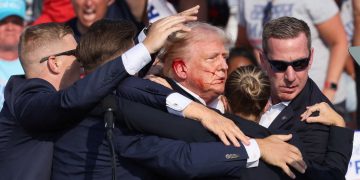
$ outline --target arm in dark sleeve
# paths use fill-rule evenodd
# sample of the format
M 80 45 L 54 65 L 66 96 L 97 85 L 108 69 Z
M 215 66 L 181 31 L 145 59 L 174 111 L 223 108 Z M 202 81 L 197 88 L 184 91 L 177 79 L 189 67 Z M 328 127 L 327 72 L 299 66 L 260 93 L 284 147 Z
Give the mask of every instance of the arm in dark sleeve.
M 219 141 L 218 137 L 211 132 L 205 129 L 200 122 L 190 119 L 179 117 L 142 104 L 127 100 L 120 97 L 118 100 L 118 121 L 130 129 L 138 132 L 158 135 L 164 137 L 182 140 L 188 142 L 200 142 Z M 271 133 L 266 129 L 259 125 L 250 121 L 244 120 L 231 116 L 226 116 L 231 119 L 236 120 L 235 122 L 246 135 L 250 134 L 249 135 L 254 138 L 263 138 L 268 136 Z
M 135 77 L 130 77 L 121 82 L 121 84 L 116 88 L 116 93 L 120 96 L 124 98 L 150 106 L 159 109 L 166 111 L 166 100 L 167 96 L 174 92 L 174 91 L 161 85 L 148 80 Z
M 68 88 L 57 92 L 55 89 L 47 90 L 43 87 L 37 89 L 32 87 L 26 89 L 17 97 L 14 112 L 18 121 L 27 129 L 32 130 L 49 130 L 58 129 L 70 121 L 73 121 L 75 114 L 81 115 L 94 106 L 104 97 L 116 88 L 120 81 L 129 76 L 122 63 L 121 57 L 118 57 L 117 59 L 106 64 Z
M 186 143 L 182 141 L 160 138 L 155 136 L 133 135 L 119 135 L 115 134 L 115 141 L 118 155 L 132 160 L 160 174 L 178 179 L 188 179 L 196 177 L 217 176 L 221 176 L 230 175 L 239 169 L 246 167 L 246 162 L 248 157 L 246 152 L 244 146 L 238 148 L 231 146 L 226 146 L 219 142 L 199 143 Z
M 326 180 L 335 180 L 344 179 L 347 171 L 349 161 L 351 157 L 354 131 L 350 129 L 346 128 L 338 127 L 334 126 L 330 126 L 327 150 L 325 157 L 322 163 L 316 163 L 309 161 L 308 169 L 306 170 L 305 177 L 307 179 L 313 179 L 319 180 L 317 179 Z
M 143 104 L 130 101 L 120 97 L 118 100 L 118 112 L 117 117 L 119 123 L 132 130 L 143 133 L 159 135 L 160 136 L 169 138 L 182 140 L 188 142 L 201 142 L 218 141 L 218 138 L 214 134 L 207 130 L 197 121 L 173 115 L 151 107 L 147 106 Z
M 327 166 L 338 168 L 343 175 L 345 175 L 347 171 L 348 165 L 349 162 L 351 157 L 353 146 L 354 131 L 350 129 L 335 126 L 331 126 L 330 129 L 330 133 L 328 142 L 328 146 L 327 153 L 325 157 L 325 162 L 323 163 L 329 165 Z

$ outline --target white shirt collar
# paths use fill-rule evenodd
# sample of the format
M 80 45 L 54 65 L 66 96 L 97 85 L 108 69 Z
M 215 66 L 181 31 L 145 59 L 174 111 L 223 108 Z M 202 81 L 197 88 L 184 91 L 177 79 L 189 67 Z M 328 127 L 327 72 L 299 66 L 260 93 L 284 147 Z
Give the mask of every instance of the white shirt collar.
M 265 111 L 263 115 L 262 115 L 260 119 L 259 124 L 267 128 L 270 126 L 275 119 L 282 111 L 283 110 L 289 105 L 291 101 L 287 101 L 285 102 L 281 102 L 274 105 L 270 105 L 269 109 Z M 271 103 L 271 100 L 270 101 Z
M 199 96 L 182 85 L 176 81 L 174 80 L 175 83 L 185 91 L 191 95 L 199 101 L 204 105 L 209 107 L 212 108 L 219 110 L 222 113 L 226 112 L 225 111 L 225 107 L 221 100 L 220 101 L 220 96 L 216 98 L 208 104 L 206 104 L 205 100 L 204 100 Z

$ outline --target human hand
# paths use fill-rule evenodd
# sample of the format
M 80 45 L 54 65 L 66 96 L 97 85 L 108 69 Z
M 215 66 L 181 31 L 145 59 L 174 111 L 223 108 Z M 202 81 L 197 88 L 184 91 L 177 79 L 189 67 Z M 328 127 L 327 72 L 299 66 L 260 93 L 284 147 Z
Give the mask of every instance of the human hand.
M 298 172 L 304 173 L 306 169 L 306 165 L 303 160 L 302 155 L 298 148 L 285 142 L 291 139 L 293 135 L 289 134 L 290 135 L 273 135 L 263 139 L 255 139 L 260 149 L 261 157 L 266 163 L 279 167 L 290 177 L 294 180 L 296 178 L 295 174 L 290 170 L 289 165 L 296 169 Z
M 183 24 L 184 22 L 197 20 L 196 14 L 197 14 L 200 7 L 200 6 L 197 5 L 176 15 L 166 17 L 159 20 L 152 24 L 147 35 L 147 36 L 143 42 L 143 43 L 148 50 L 150 54 L 157 52 L 164 44 L 169 35 L 170 35 L 175 32 L 179 31 L 183 31 L 187 32 L 191 30 L 191 29 Z
M 248 145 L 250 144 L 249 139 L 240 129 L 233 121 L 206 107 L 205 106 L 195 102 L 193 102 L 185 108 L 183 112 L 186 117 L 200 121 L 203 126 L 210 131 L 217 135 L 225 145 L 230 145 L 230 141 L 235 147 L 240 147 L 240 144 L 238 140 L 240 140 L 243 144 Z
M 307 110 L 302 114 L 301 115 L 301 121 L 305 121 L 309 123 L 321 123 L 325 125 L 332 125 L 341 127 L 345 127 L 345 122 L 343 118 L 325 102 L 320 102 L 322 103 L 318 103 L 312 106 L 307 107 Z M 315 112 L 318 111 L 320 115 L 311 117 L 311 114 Z
M 148 75 L 144 78 L 148 79 L 149 79 L 149 80 L 164 86 L 170 89 L 172 89 L 171 85 L 163 78 L 158 76 L 152 75 Z

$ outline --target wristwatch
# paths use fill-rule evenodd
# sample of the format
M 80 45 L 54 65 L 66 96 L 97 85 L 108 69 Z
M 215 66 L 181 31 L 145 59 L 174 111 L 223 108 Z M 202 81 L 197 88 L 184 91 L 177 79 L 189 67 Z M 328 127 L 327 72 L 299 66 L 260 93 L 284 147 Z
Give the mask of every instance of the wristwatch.
M 333 90 L 336 91 L 337 89 L 337 83 L 331 82 L 325 82 L 324 88 L 328 88 Z

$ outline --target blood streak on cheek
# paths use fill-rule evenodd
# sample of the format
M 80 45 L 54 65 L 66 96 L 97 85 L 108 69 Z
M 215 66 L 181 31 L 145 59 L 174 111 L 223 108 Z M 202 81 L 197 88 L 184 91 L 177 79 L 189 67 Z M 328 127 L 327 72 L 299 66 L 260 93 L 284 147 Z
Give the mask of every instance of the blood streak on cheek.
M 208 85 L 210 84 L 205 82 L 201 79 L 198 79 L 194 80 L 195 82 L 199 87 L 199 88 L 203 90 L 204 89 L 208 89 L 206 87 L 210 86 Z
M 216 72 L 214 71 L 209 71 L 205 70 L 202 72 L 204 72 L 208 75 L 202 77 L 204 78 L 202 79 L 199 78 L 197 82 L 200 86 L 201 84 L 203 89 L 204 87 L 204 89 L 209 86 L 212 85 L 213 81 L 216 79 Z

